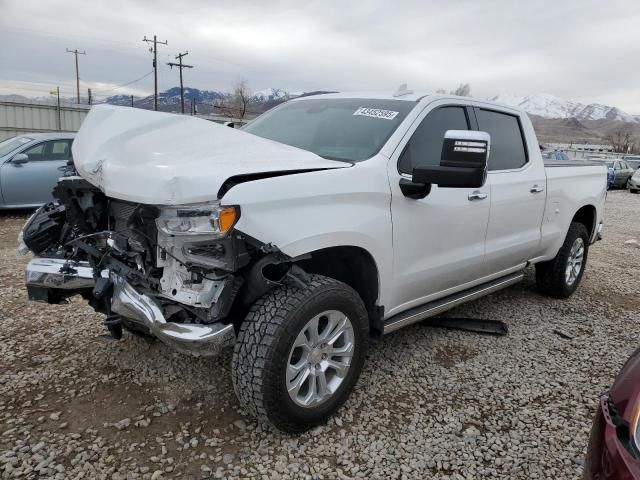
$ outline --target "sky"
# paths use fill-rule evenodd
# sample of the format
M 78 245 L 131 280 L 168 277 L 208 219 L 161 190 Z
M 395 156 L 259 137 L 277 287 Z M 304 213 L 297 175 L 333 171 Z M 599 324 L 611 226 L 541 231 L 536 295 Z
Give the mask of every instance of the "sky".
M 226 92 L 241 78 L 255 91 L 276 87 L 291 92 L 322 90 L 353 91 L 394 91 L 403 82 L 416 91 L 452 90 L 460 83 L 470 83 L 473 97 L 489 97 L 499 94 L 528 95 L 545 92 L 570 100 L 616 106 L 632 114 L 640 114 L 640 0 L 408 0 L 297 1 L 137 0 L 0 0 L 0 94 L 14 93 L 32 97 L 47 95 L 50 89 L 60 85 L 63 97 L 75 95 L 75 57 L 64 50 L 76 48 L 87 53 L 79 57 L 82 95 L 89 86 L 97 98 L 118 94 L 146 95 L 153 91 L 152 56 L 143 38 L 156 36 L 169 45 L 159 45 L 159 90 L 179 85 L 178 71 L 167 66 L 177 53 L 189 51 L 183 61 L 195 67 L 184 70 L 185 86 Z

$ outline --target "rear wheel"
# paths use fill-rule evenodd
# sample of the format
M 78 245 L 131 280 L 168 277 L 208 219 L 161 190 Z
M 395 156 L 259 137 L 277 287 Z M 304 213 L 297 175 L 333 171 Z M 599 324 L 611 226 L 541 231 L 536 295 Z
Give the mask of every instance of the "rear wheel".
M 589 244 L 589 233 L 582 223 L 572 222 L 564 242 L 555 258 L 549 261 L 536 264 L 536 282 L 539 290 L 545 294 L 557 298 L 569 298 L 577 288 L 583 275 L 587 260 Z
M 311 280 L 303 289 L 296 285 L 286 285 L 273 290 L 257 301 L 252 307 L 241 327 L 233 358 L 233 378 L 235 391 L 242 406 L 260 420 L 285 431 L 298 432 L 306 430 L 325 421 L 347 398 L 358 378 L 365 359 L 368 339 L 368 317 L 362 301 L 356 292 L 344 283 L 318 275 L 310 275 Z

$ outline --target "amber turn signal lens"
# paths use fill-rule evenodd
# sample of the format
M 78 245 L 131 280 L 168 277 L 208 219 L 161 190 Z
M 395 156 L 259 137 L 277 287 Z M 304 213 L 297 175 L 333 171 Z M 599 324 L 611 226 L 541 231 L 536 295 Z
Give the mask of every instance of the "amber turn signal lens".
M 237 211 L 235 207 L 222 207 L 219 212 L 218 220 L 220 232 L 225 233 L 231 229 L 235 223 L 237 219 Z

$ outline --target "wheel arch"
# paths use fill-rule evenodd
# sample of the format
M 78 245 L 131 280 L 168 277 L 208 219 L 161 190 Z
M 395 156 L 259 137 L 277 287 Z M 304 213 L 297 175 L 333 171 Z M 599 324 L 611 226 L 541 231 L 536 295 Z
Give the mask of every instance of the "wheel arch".
M 574 215 L 571 221 L 572 223 L 575 222 L 583 224 L 586 228 L 589 234 L 589 238 L 592 239 L 595 231 L 597 220 L 597 211 L 595 205 L 587 204 L 578 209 Z
M 368 313 L 372 333 L 382 333 L 383 308 L 377 304 L 380 294 L 380 276 L 378 267 L 372 254 L 362 247 L 350 245 L 343 245 L 323 248 L 310 252 L 295 262 L 299 266 L 306 272 L 326 276 L 342 282 L 348 285 L 356 291 L 362 300 Z

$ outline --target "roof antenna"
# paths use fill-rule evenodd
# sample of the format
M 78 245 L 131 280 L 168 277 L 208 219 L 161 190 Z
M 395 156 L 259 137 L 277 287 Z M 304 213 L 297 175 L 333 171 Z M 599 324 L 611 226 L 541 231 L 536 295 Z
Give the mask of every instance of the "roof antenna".
M 406 83 L 404 83 L 399 86 L 397 90 L 393 95 L 393 97 L 400 97 L 406 95 L 408 95 L 414 93 L 413 90 L 409 90 Z

